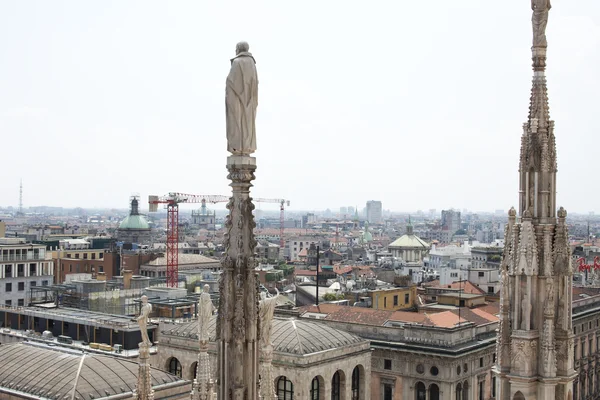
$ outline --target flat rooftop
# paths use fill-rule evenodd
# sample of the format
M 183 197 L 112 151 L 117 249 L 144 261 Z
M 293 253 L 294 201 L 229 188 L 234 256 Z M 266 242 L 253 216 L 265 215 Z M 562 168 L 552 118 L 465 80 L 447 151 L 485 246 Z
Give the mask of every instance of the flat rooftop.
M 108 314 L 86 310 L 70 308 L 25 307 L 13 308 L 0 305 L 0 311 L 8 312 L 46 319 L 53 319 L 83 325 L 112 329 L 116 328 L 127 331 L 134 331 L 139 330 L 139 326 L 137 322 L 132 320 L 132 317 L 126 316 Z M 148 328 L 152 329 L 153 325 L 149 324 Z
M 477 294 L 461 293 L 457 293 L 450 292 L 446 293 L 441 293 L 437 295 L 440 297 L 449 297 L 465 299 L 470 299 L 484 297 L 486 296 L 483 294 Z

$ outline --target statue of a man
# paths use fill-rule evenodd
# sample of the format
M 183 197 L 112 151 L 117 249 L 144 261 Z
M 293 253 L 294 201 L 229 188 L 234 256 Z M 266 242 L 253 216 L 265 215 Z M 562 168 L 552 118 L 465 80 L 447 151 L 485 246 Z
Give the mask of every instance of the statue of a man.
M 208 330 L 210 319 L 215 309 L 209 294 L 210 287 L 207 283 L 203 287 L 203 291 L 200 297 L 199 306 L 199 314 L 198 318 L 199 324 L 199 337 L 200 341 L 209 341 L 209 335 Z
M 551 8 L 550 0 L 531 0 L 531 5 L 533 12 L 532 20 L 533 30 L 533 47 L 547 47 L 547 41 L 545 32 L 548 20 L 548 15 Z
M 266 297 L 266 292 L 261 292 L 261 299 L 259 305 L 260 327 L 260 337 L 261 343 L 263 347 L 271 345 L 271 329 L 274 310 L 276 303 L 278 295 L 279 297 L 279 292 L 276 288 L 277 295 L 273 297 L 269 298 Z
M 248 42 L 239 42 L 236 47 L 236 55 L 231 61 L 231 68 L 226 81 L 226 124 L 228 151 L 235 155 L 249 155 L 256 151 L 256 132 L 255 123 L 258 100 L 258 80 L 255 60 L 250 52 Z
M 142 342 L 150 346 L 151 342 L 149 338 L 147 328 L 148 322 L 148 318 L 152 310 L 152 305 L 148 302 L 148 298 L 145 294 L 141 298 L 142 303 L 140 311 L 140 314 L 137 319 L 140 329 L 142 338 Z
M 530 329 L 531 307 L 529 296 L 526 292 L 523 297 L 522 304 L 521 328 L 523 330 L 528 330 Z

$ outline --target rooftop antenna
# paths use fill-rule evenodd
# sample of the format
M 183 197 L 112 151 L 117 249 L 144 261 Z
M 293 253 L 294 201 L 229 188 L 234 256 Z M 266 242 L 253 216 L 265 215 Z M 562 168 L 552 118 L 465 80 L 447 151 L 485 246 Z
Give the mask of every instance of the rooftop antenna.
M 21 214 L 23 213 L 23 191 L 22 178 L 20 181 L 19 200 L 19 206 L 18 213 Z

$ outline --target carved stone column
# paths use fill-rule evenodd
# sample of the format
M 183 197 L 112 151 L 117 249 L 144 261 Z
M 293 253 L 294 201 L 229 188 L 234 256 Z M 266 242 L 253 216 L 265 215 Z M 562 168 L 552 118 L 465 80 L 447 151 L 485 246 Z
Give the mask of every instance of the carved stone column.
M 272 366 L 273 352 L 273 345 L 269 345 L 261 349 L 260 381 L 260 396 L 261 400 L 277 400 L 278 398 L 275 389 L 275 377 L 273 374 Z
M 141 342 L 139 345 L 139 364 L 138 379 L 134 393 L 134 398 L 138 400 L 154 400 L 154 392 L 152 387 L 151 368 L 148 361 L 149 357 L 149 347 L 147 343 Z
M 208 353 L 208 340 L 200 340 L 197 372 L 193 383 L 191 395 L 191 400 L 216 400 L 216 393 L 214 390 L 214 383 L 212 379 L 210 368 L 210 361 Z
M 258 400 L 258 374 L 259 364 L 257 334 L 258 324 L 258 285 L 255 273 L 255 261 L 253 255 L 256 244 L 253 232 L 255 225 L 253 213 L 254 206 L 249 195 L 251 183 L 255 178 L 256 161 L 254 157 L 241 155 L 228 156 L 227 167 L 233 193 L 227 206 L 229 212 L 225 224 L 226 233 L 225 238 L 226 254 L 222 261 L 222 272 L 219 289 L 220 297 L 217 325 L 218 357 L 218 399 L 223 400 Z

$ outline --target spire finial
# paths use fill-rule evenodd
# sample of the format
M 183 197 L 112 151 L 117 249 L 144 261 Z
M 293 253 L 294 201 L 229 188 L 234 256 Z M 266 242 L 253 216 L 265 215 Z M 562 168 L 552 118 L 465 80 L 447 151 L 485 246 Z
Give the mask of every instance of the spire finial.
M 546 28 L 548 20 L 549 11 L 551 8 L 550 0 L 531 0 L 531 5 L 533 12 L 532 18 L 533 40 L 532 54 L 534 71 L 545 71 L 546 51 L 547 47 Z

